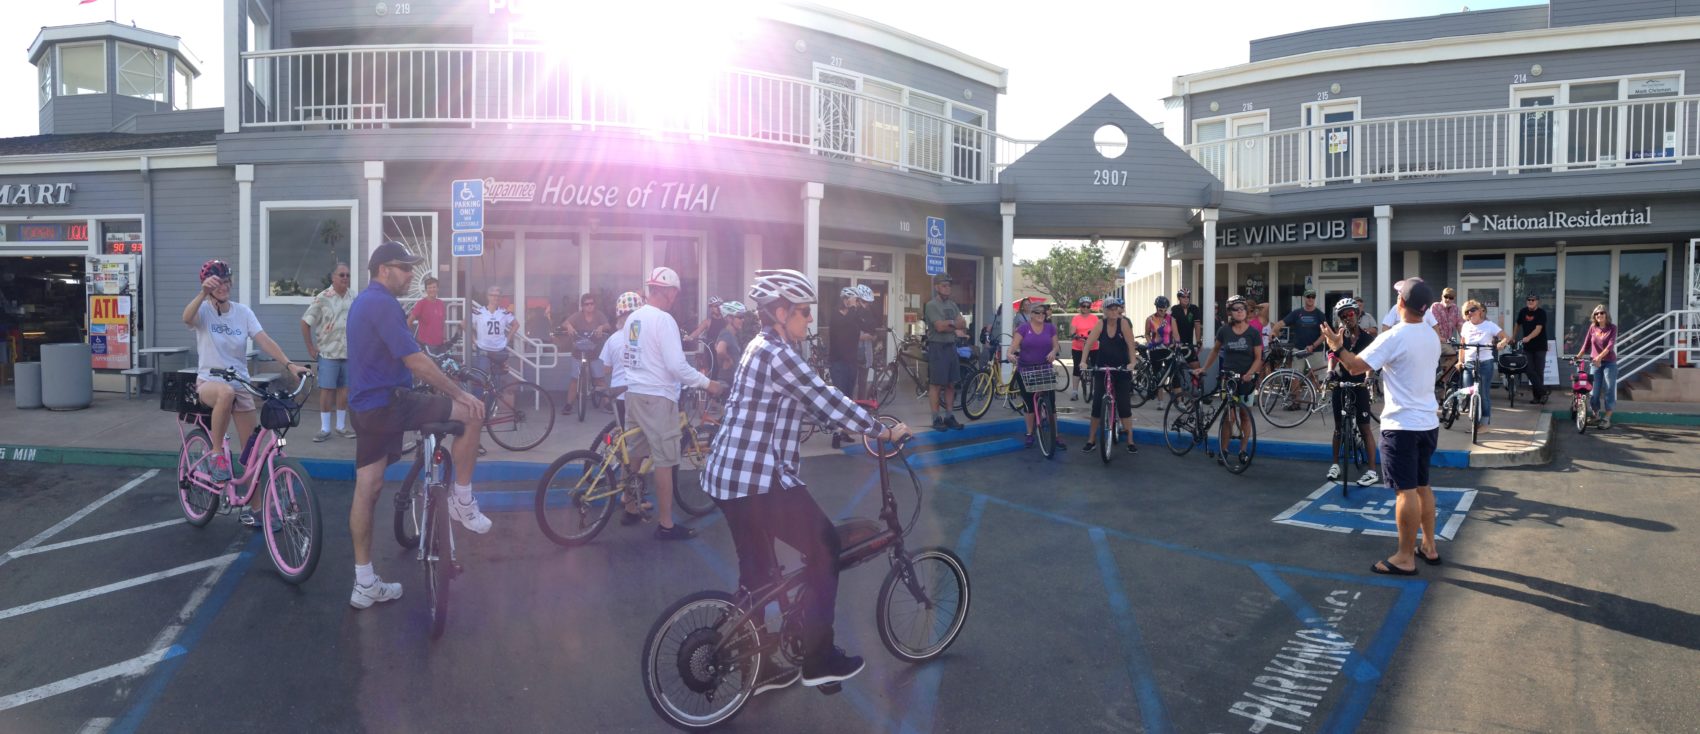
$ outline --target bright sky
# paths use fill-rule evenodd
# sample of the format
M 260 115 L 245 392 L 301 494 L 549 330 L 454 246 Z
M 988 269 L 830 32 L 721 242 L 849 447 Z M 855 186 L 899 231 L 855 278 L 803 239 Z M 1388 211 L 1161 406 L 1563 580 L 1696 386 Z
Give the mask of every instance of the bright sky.
M 1461 10 L 1466 0 L 1288 0 L 1196 0 L 1192 2 L 1105 2 L 1101 0 L 1053 0 L 1024 11 L 1000 10 L 996 3 L 920 2 L 913 0 L 816 0 L 926 38 L 1010 70 L 1009 92 L 998 101 L 999 132 L 1016 138 L 1039 139 L 1050 134 L 1109 92 L 1151 121 L 1160 121 L 1173 76 L 1247 62 L 1250 39 L 1310 29 L 1374 20 L 1425 16 Z M 115 3 L 118 21 L 181 37 L 198 59 L 204 75 L 196 81 L 196 107 L 222 105 L 222 0 L 100 0 L 81 6 L 74 0 L 0 0 L 6 7 L 6 23 L 0 26 L 0 49 L 13 49 L 0 60 L 0 99 L 36 100 L 36 77 L 25 52 L 41 26 L 113 20 Z M 39 131 L 35 104 L 0 105 L 0 137 L 33 135 Z M 1532 4 L 1535 0 L 1467 0 L 1473 10 Z M 1022 256 L 1043 253 L 1049 243 L 1022 242 Z

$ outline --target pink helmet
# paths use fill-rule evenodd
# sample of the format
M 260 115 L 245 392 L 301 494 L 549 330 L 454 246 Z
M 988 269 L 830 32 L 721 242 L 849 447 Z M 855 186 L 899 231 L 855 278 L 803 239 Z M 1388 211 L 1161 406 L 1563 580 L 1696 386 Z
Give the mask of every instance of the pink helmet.
M 231 271 L 228 265 L 224 261 L 217 259 L 210 259 L 201 266 L 199 273 L 199 280 L 204 281 L 209 277 L 216 276 L 226 280 L 231 279 Z

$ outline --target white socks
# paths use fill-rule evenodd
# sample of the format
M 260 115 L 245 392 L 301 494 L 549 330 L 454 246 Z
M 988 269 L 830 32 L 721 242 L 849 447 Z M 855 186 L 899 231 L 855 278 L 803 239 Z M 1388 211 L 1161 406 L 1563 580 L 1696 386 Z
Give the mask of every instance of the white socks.
M 373 569 L 371 564 L 355 565 L 356 579 L 357 585 L 364 586 L 369 586 L 375 583 L 379 580 Z
M 328 412 L 321 412 L 321 431 L 328 433 L 331 429 L 331 421 L 332 415 Z
M 336 413 L 337 430 L 342 431 L 347 431 L 347 411 L 344 409 L 338 409 Z
M 454 489 L 456 500 L 463 503 L 468 503 L 472 501 L 472 488 L 470 484 L 463 485 L 456 482 Z

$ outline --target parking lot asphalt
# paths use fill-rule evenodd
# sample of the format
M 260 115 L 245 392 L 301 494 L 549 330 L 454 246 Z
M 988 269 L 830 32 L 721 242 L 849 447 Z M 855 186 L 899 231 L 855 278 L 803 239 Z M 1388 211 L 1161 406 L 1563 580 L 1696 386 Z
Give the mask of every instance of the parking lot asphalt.
M 1434 483 L 1469 498 L 1441 551 L 1446 562 L 1409 579 L 1371 575 L 1370 563 L 1392 552 L 1393 540 L 1373 534 L 1389 492 L 1355 489 L 1350 499 L 1324 493 L 1321 464 L 1259 459 L 1245 475 L 1232 476 L 1198 453 L 1178 458 L 1153 445 L 1109 465 L 1077 451 L 1049 461 L 1028 450 L 923 467 L 921 516 L 908 547 L 951 546 L 968 562 L 972 608 L 960 640 L 938 661 L 913 667 L 886 655 L 874 627 L 875 597 L 887 565 L 877 561 L 845 572 L 838 600 L 838 644 L 868 659 L 868 669 L 835 697 L 797 688 L 755 698 L 728 729 L 759 731 L 1568 731 L 1686 731 L 1700 718 L 1691 671 L 1700 668 L 1700 593 L 1686 579 L 1700 440 L 1683 428 L 1622 428 L 1600 435 L 1560 436 L 1554 466 L 1522 469 L 1435 469 Z M 638 663 L 645 634 L 666 605 L 696 589 L 732 589 L 737 562 L 723 521 L 710 514 L 697 541 L 661 544 L 642 527 L 611 525 L 587 547 L 562 550 L 543 537 L 529 512 L 498 512 L 490 535 L 459 534 L 466 573 L 455 580 L 446 636 L 430 642 L 420 566 L 391 540 L 387 489 L 375 531 L 377 572 L 406 586 L 403 599 L 366 610 L 350 609 L 349 484 L 319 481 L 326 552 L 315 576 L 299 587 L 281 582 L 255 535 L 224 515 L 200 530 L 181 523 L 171 471 L 1 463 L 0 608 L 0 731 L 663 731 L 643 694 Z M 879 501 L 867 457 L 810 458 L 804 472 L 827 515 L 874 515 Z M 901 477 L 892 487 L 906 516 L 914 491 Z M 526 491 L 526 485 L 488 485 L 482 491 Z

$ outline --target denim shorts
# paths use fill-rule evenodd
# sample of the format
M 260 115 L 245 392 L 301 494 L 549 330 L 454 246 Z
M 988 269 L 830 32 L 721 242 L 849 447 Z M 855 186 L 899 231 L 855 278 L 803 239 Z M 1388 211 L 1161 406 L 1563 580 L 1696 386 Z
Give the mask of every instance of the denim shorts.
M 320 358 L 317 363 L 316 382 L 321 389 L 339 389 L 348 387 L 347 359 L 336 359 Z

